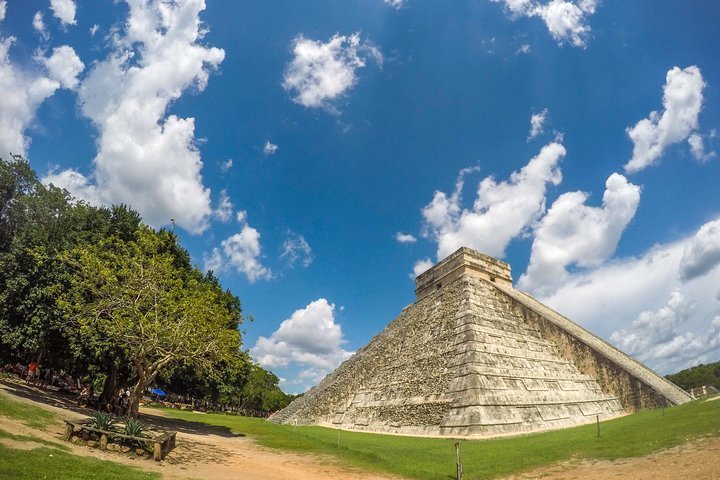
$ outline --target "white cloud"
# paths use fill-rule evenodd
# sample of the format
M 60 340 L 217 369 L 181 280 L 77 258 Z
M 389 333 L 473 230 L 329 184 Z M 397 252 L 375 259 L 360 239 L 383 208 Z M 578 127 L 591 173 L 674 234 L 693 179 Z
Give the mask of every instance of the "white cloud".
M 74 89 L 78 83 L 78 77 L 84 69 L 83 63 L 71 47 L 64 45 L 53 50 L 53 54 L 48 58 L 44 58 L 43 61 L 48 71 L 50 78 L 59 81 L 63 88 Z
M 81 198 L 94 205 L 101 204 L 100 194 L 96 186 L 88 183 L 87 178 L 76 170 L 70 169 L 59 171 L 51 170 L 43 179 L 44 184 L 52 184 L 66 189 L 74 194 L 77 198 Z
M 222 222 L 227 222 L 231 220 L 234 206 L 229 197 L 226 190 L 224 188 L 220 193 L 220 197 L 219 204 L 214 213 L 215 217 Z
M 49 35 L 44 24 L 43 15 L 41 11 L 37 11 L 33 17 L 32 24 L 33 28 L 37 31 L 41 38 L 46 41 L 49 39 Z
M 222 241 L 220 247 L 213 248 L 210 252 L 203 255 L 205 271 L 212 270 L 216 272 L 228 271 L 232 269 L 244 275 L 251 284 L 259 280 L 270 280 L 273 276 L 271 270 L 261 263 L 262 249 L 260 242 L 261 234 L 247 223 L 247 213 L 241 210 L 236 213 L 236 219 L 242 225 L 239 232 Z
M 269 337 L 260 337 L 250 351 L 259 364 L 265 368 L 275 368 L 295 365 L 305 369 L 298 375 L 299 379 L 308 380 L 310 385 L 317 382 L 337 367 L 341 362 L 350 357 L 353 353 L 342 348 L 345 343 L 340 325 L 336 323 L 334 314 L 335 306 L 324 298 L 320 298 L 301 309 L 297 310 L 287 319 L 283 321 L 278 329 Z
M 531 53 L 532 49 L 530 45 L 528 44 L 522 44 L 515 53 L 518 54 L 527 54 Z
M 414 280 L 418 276 L 431 268 L 435 264 L 428 258 L 422 259 L 417 261 L 414 265 L 413 270 L 411 277 Z
M 288 232 L 288 237 L 283 243 L 281 247 L 281 253 L 280 258 L 285 260 L 292 269 L 298 262 L 304 267 L 308 267 L 313 261 L 312 249 L 302 235 L 292 232 Z
M 221 163 L 220 168 L 222 172 L 226 172 L 230 170 L 233 166 L 233 161 L 230 157 L 227 161 Z
M 384 0 L 384 3 L 394 8 L 399 9 L 405 5 L 406 1 L 407 0 Z
M 9 51 L 15 40 L 15 37 L 0 38 L 0 108 L 0 156 L 4 156 L 11 152 L 26 156 L 31 140 L 25 136 L 25 131 L 34 119 L 37 110 L 44 100 L 51 96 L 62 86 L 74 85 L 75 80 L 71 73 L 82 71 L 82 64 L 69 46 L 58 47 L 50 58 L 37 56 L 33 59 L 46 70 L 53 70 L 45 74 L 31 73 L 13 64 L 9 57 Z
M 417 239 L 414 235 L 410 234 L 406 234 L 401 232 L 397 232 L 395 236 L 395 238 L 397 242 L 405 244 L 410 243 L 414 243 L 418 240 Z
M 714 151 L 707 153 L 706 154 L 703 137 L 697 133 L 692 133 L 688 138 L 688 143 L 691 149 L 691 153 L 695 159 L 701 162 L 704 162 L 708 160 L 717 156 L 716 152 Z
M 621 175 L 614 173 L 607 180 L 601 208 L 585 205 L 589 195 L 580 191 L 564 193 L 553 204 L 546 215 L 541 219 L 535 228 L 530 261 L 527 271 L 519 280 L 520 288 L 538 295 L 550 295 L 568 279 L 567 266 L 573 264 L 583 268 L 598 267 L 613 254 L 625 228 L 634 216 L 640 200 L 640 188 L 630 183 Z
M 498 183 L 493 177 L 487 177 L 479 183 L 476 198 L 471 209 L 461 208 L 461 193 L 464 183 L 463 176 L 468 171 L 461 171 L 453 193 L 449 198 L 444 192 L 436 191 L 432 201 L 422 209 L 425 235 L 438 242 L 437 256 L 440 260 L 462 246 L 470 247 L 492 256 L 503 257 L 505 249 L 511 240 L 524 232 L 545 210 L 545 193 L 548 184 L 558 185 L 563 177 L 557 164 L 566 152 L 564 146 L 556 142 L 551 142 L 543 147 L 538 155 L 530 160 L 528 164 L 520 170 L 512 173 L 509 180 Z
M 548 111 L 547 107 L 540 112 L 531 115 L 530 123 L 531 127 L 528 138 L 528 141 L 535 139 L 539 135 L 544 132 L 544 126 L 547 119 Z
M 700 70 L 697 66 L 691 66 L 684 69 L 675 66 L 667 72 L 663 98 L 664 111 L 660 114 L 655 111 L 651 112 L 648 118 L 642 119 L 634 126 L 626 130 L 634 145 L 632 158 L 624 167 L 627 172 L 631 173 L 636 172 L 656 163 L 668 146 L 686 140 L 694 130 L 698 129 L 698 118 L 702 107 L 704 82 Z
M 222 272 L 225 268 L 225 260 L 220 249 L 214 248 L 210 253 L 206 253 L 203 255 L 204 265 L 205 271 L 212 271 L 216 273 Z
M 563 0 L 552 0 L 548 2 L 529 0 L 490 0 L 496 3 L 503 3 L 514 18 L 522 16 L 529 17 L 538 17 L 542 19 L 553 38 L 561 45 L 567 42 L 576 47 L 586 47 L 591 28 L 587 23 L 587 18 L 595 13 L 597 3 L 596 0 L 581 0 L 577 1 Z
M 6 0 L 0 0 L 0 22 L 5 20 L 6 12 L 7 5 Z
M 64 26 L 69 25 L 75 25 L 76 21 L 75 17 L 76 13 L 76 4 L 74 0 L 50 0 L 50 7 L 54 15 Z
M 367 57 L 373 58 L 378 64 L 382 63 L 382 55 L 376 46 L 361 41 L 359 32 L 348 36 L 336 34 L 326 43 L 307 39 L 300 35 L 293 40 L 293 59 L 284 72 L 283 87 L 293 95 L 293 101 L 308 108 L 323 108 L 331 112 L 338 112 L 333 103 L 356 85 L 357 81 L 356 69 L 365 67 Z
M 706 274 L 717 267 L 720 263 L 720 220 L 716 220 L 703 225 L 691 240 L 686 243 L 680 264 L 680 271 L 681 277 L 685 280 L 689 280 Z
M 59 185 L 67 188 L 78 197 L 91 186 L 96 187 L 98 200 L 104 204 L 127 203 L 140 212 L 146 222 L 155 226 L 167 224 L 174 217 L 179 225 L 194 234 L 204 231 L 213 212 L 210 202 L 210 190 L 204 187 L 201 174 L 202 162 L 194 136 L 194 119 L 167 115 L 168 107 L 191 87 L 204 90 L 211 70 L 224 60 L 224 50 L 199 45 L 203 32 L 198 14 L 205 8 L 204 0 L 188 0 L 177 2 L 141 2 L 132 0 L 124 30 L 114 37 L 113 49 L 105 59 L 97 62 L 79 88 L 81 110 L 99 130 L 98 151 L 90 177 L 74 185 L 77 189 L 70 189 L 71 185 Z
M 700 363 L 706 355 L 720 348 L 720 315 L 710 321 L 708 330 L 700 334 L 683 331 L 684 324 L 692 317 L 695 304 L 686 299 L 677 289 L 671 293 L 668 303 L 656 311 L 643 311 L 629 328 L 616 331 L 610 337 L 611 341 L 624 351 L 644 362 L 652 362 L 658 369 L 667 370 L 678 365 L 688 366 Z
M 97 32 L 98 32 L 100 27 L 99 26 L 98 24 L 93 24 L 89 31 L 91 37 L 94 37 Z
M 714 269 L 701 272 L 691 278 L 683 278 L 683 258 L 701 232 L 709 230 L 720 218 L 699 228 L 697 233 L 672 243 L 657 245 L 638 257 L 612 260 L 597 268 L 571 273 L 561 288 L 551 295 L 540 299 L 566 316 L 606 339 L 610 339 L 613 333 L 623 331 L 629 333 L 633 328 L 633 322 L 643 317 L 650 318 L 642 312 L 660 312 L 677 291 L 692 309 L 685 309 L 670 341 L 659 336 L 647 348 L 653 355 L 646 359 L 649 366 L 663 373 L 670 373 L 692 365 L 716 360 L 720 355 L 720 345 L 713 340 L 720 323 L 720 304 L 718 296 L 718 270 Z M 681 342 L 683 347 L 670 353 L 669 347 Z M 615 340 L 619 342 L 623 334 L 617 333 Z
M 279 148 L 277 144 L 273 144 L 268 140 L 263 147 L 263 153 L 265 156 L 269 156 L 275 154 Z

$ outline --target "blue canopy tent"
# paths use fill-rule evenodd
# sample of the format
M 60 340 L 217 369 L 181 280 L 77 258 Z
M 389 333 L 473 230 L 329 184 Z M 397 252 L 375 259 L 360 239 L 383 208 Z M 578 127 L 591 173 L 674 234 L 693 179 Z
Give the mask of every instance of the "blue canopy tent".
M 151 391 L 152 394 L 163 397 L 167 395 L 164 391 L 158 388 L 153 388 Z

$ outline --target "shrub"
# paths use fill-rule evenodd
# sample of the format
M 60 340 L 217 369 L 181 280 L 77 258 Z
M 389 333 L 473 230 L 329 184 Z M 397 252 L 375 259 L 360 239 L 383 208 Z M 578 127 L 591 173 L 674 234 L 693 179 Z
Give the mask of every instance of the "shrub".
M 92 426 L 98 429 L 107 431 L 111 431 L 113 425 L 115 421 L 113 417 L 110 413 L 104 412 L 97 412 L 92 415 Z

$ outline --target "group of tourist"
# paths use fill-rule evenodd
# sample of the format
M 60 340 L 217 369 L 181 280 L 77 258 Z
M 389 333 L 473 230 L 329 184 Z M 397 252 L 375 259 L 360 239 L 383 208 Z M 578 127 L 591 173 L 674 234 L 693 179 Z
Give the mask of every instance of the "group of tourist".
M 0 371 L 14 374 L 21 378 L 24 378 L 27 383 L 44 389 L 52 388 L 61 391 L 74 394 L 79 393 L 81 383 L 63 370 L 57 371 L 50 367 L 44 367 L 35 361 L 31 361 L 27 366 L 23 366 L 20 362 L 5 365 Z
M 71 394 L 77 396 L 77 405 L 83 407 L 100 408 L 99 400 L 96 396 L 92 382 L 82 384 L 79 379 L 74 378 L 63 370 L 57 371 L 50 367 L 45 367 L 33 360 L 26 366 L 18 362 L 14 364 L 7 364 L 0 369 L 1 372 L 12 374 L 24 379 L 26 383 L 42 389 L 50 389 Z M 102 407 L 110 413 L 119 416 L 126 416 L 129 410 L 130 398 L 130 389 L 121 389 L 117 390 L 108 403 Z

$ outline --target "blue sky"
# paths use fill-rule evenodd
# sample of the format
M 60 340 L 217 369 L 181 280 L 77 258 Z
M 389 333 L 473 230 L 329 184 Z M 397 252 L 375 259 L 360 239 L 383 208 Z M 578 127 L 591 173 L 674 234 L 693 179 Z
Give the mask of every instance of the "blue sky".
M 720 6 L 708 1 L 482 0 L 448 1 L 396 0 L 218 1 L 0 0 L 0 152 L 25 154 L 44 181 L 68 188 L 75 196 L 97 204 L 130 203 L 153 226 L 175 227 L 199 267 L 215 269 L 224 284 L 240 297 L 253 322 L 245 323 L 245 345 L 260 363 L 279 374 L 287 391 L 303 391 L 368 341 L 414 299 L 413 275 L 464 244 L 511 263 L 514 283 L 662 373 L 720 358 L 720 146 L 720 28 Z

